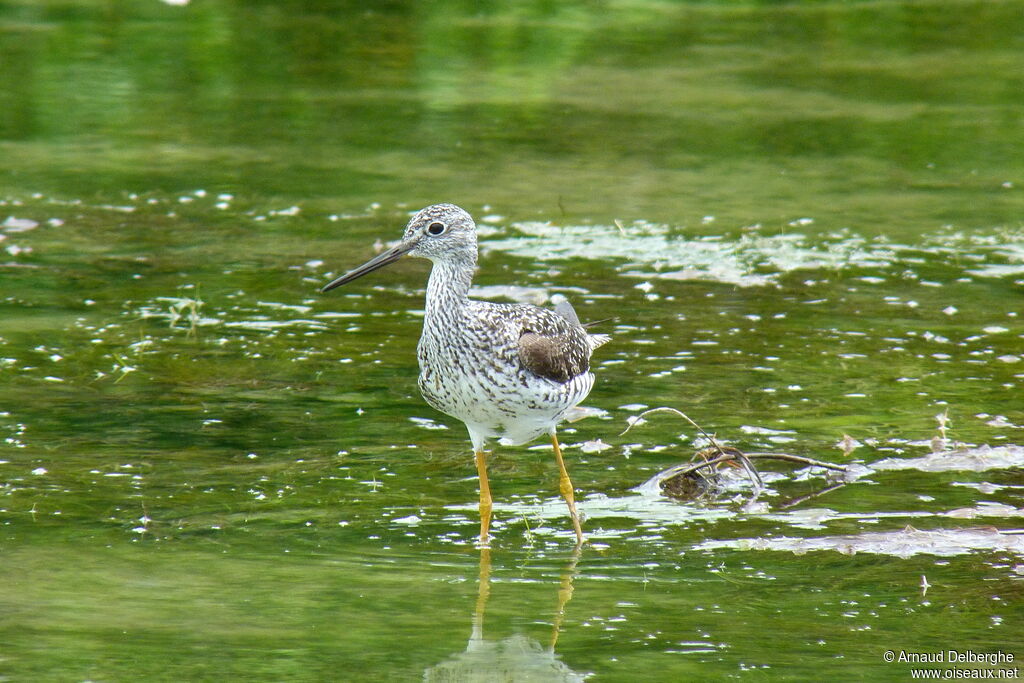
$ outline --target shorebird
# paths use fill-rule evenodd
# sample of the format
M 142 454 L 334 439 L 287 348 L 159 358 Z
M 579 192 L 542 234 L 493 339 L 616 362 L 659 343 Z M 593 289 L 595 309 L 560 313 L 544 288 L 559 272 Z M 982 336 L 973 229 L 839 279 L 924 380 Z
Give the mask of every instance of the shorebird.
M 508 304 L 477 301 L 468 296 L 478 257 L 476 226 L 471 216 L 457 205 L 442 203 L 423 208 L 410 218 L 400 242 L 321 288 L 324 293 L 394 262 L 406 254 L 431 260 L 422 333 L 418 344 L 419 388 L 426 402 L 434 408 L 465 423 L 472 443 L 479 480 L 480 546 L 488 547 L 492 502 L 486 466 L 485 445 L 489 439 L 499 438 L 503 444 L 520 445 L 547 433 L 550 437 L 559 471 L 559 490 L 569 509 L 578 547 L 584 540 L 573 489 L 556 434 L 557 424 L 590 393 L 595 378 L 589 367 L 592 351 L 610 339 L 607 335 L 590 335 L 564 297 L 551 310 L 528 304 Z

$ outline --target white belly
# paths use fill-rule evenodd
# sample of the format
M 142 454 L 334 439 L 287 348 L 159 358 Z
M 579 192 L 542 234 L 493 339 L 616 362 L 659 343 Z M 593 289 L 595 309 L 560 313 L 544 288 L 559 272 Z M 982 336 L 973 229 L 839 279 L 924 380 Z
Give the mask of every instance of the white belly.
M 511 374 L 491 375 L 481 372 L 463 372 L 447 367 L 435 368 L 428 364 L 421 368 L 419 386 L 426 401 L 434 408 L 466 423 L 474 441 L 497 437 L 515 444 L 523 444 L 551 431 L 567 410 L 575 406 L 588 395 L 594 381 L 593 373 L 587 373 L 562 384 L 535 376 L 523 369 Z

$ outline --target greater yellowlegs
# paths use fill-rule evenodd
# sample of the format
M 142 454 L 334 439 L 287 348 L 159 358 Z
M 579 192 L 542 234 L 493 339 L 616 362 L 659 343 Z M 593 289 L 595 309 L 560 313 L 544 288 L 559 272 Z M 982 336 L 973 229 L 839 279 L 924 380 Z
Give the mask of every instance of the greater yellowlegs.
M 609 339 L 607 335 L 589 335 L 566 299 L 559 302 L 554 311 L 527 304 L 497 304 L 470 299 L 468 295 L 478 256 L 475 222 L 467 212 L 452 204 L 436 204 L 418 211 L 407 224 L 401 242 L 321 288 L 323 293 L 392 263 L 407 254 L 430 259 L 433 263 L 427 286 L 423 330 L 418 344 L 419 388 L 428 405 L 465 423 L 474 449 L 479 478 L 480 544 L 488 545 L 492 502 L 486 468 L 485 443 L 492 437 L 514 445 L 526 443 L 545 433 L 550 435 L 560 476 L 560 493 L 567 503 L 578 545 L 584 540 L 572 489 L 555 430 L 568 411 L 585 399 L 595 382 L 589 366 L 592 351 Z

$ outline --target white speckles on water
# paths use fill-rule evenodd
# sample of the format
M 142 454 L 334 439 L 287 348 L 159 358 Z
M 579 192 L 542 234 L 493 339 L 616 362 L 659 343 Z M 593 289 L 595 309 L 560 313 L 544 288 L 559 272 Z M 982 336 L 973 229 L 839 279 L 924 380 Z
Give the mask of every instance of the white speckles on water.
M 417 515 L 414 514 L 391 520 L 394 524 L 400 524 L 410 526 L 415 526 L 420 524 L 423 520 Z
M 450 428 L 446 425 L 435 422 L 434 419 L 418 417 L 409 417 L 409 420 L 422 429 L 431 430 L 446 430 Z
M 26 218 L 21 218 L 13 216 L 9 216 L 0 226 L 2 230 L 9 234 L 26 232 L 35 229 L 39 224 L 37 221 Z

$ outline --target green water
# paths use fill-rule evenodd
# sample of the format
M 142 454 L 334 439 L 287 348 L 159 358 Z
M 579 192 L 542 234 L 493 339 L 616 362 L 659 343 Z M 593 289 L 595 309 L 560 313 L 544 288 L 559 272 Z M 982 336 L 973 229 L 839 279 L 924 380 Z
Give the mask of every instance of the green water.
M 157 2 L 13 1 L 0 6 L 0 678 L 13 681 L 260 680 L 908 680 L 911 664 L 885 662 L 885 651 L 1007 653 L 1024 659 L 1022 536 L 993 532 L 1024 528 L 1024 2 L 526 3 Z M 496 448 L 491 460 L 495 542 L 489 558 L 475 548 L 477 481 L 463 425 L 428 408 L 417 393 L 415 358 L 427 264 L 410 260 L 321 297 L 318 287 L 399 236 L 410 211 L 436 201 L 455 201 L 477 216 L 483 250 L 477 282 L 487 296 L 513 284 L 539 300 L 561 292 L 614 339 L 595 354 L 596 385 L 586 404 L 607 412 L 561 429 L 590 543 L 576 556 L 549 447 Z M 621 436 L 629 418 L 659 405 L 679 408 L 731 446 L 868 465 L 896 458 L 828 493 L 821 471 L 764 463 L 768 490 L 751 506 L 749 488 L 737 483 L 711 501 L 687 504 L 631 491 L 659 471 L 690 458 L 701 438 L 684 420 L 660 413 Z M 844 434 L 860 445 L 844 454 Z

